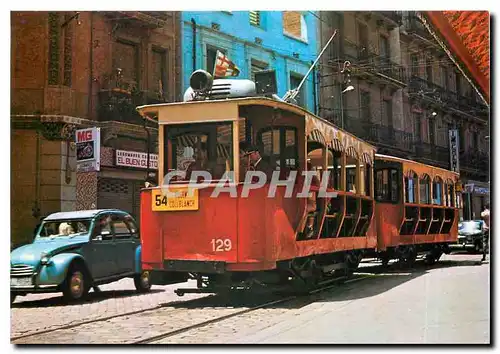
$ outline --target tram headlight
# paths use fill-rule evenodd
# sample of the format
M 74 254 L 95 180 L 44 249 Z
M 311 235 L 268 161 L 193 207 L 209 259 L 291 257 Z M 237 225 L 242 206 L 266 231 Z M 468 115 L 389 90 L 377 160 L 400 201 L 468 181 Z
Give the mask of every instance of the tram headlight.
M 196 92 L 203 91 L 207 91 L 211 89 L 213 84 L 213 79 L 212 75 L 208 72 L 200 69 L 193 72 L 190 78 L 190 87 Z

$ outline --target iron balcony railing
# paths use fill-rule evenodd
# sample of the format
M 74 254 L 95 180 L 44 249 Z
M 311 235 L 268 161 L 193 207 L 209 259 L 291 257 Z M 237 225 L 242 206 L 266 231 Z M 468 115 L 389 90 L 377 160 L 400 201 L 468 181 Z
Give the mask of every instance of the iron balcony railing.
M 360 75 L 364 74 L 375 75 L 379 74 L 379 79 L 384 79 L 384 76 L 397 81 L 402 85 L 406 85 L 407 79 L 406 70 L 403 66 L 391 61 L 388 57 L 375 53 L 368 47 L 348 42 L 344 42 L 344 53 L 343 57 L 352 63 L 352 68 L 351 73 Z
M 344 129 L 361 138 L 377 146 L 382 146 L 408 152 L 412 152 L 413 134 L 400 130 L 394 128 L 394 127 L 372 122 L 358 118 L 348 117 L 344 117 Z
M 377 77 L 377 73 L 379 79 L 385 79 L 384 76 L 397 81 L 402 85 L 406 85 L 407 80 L 406 69 L 401 65 L 397 64 L 385 56 L 375 53 L 369 48 L 365 46 L 352 43 L 346 41 L 343 46 L 344 54 L 339 56 L 351 62 L 351 72 L 355 75 L 359 75 L 368 74 Z M 344 60 L 340 60 L 341 65 Z
M 401 16 L 403 17 L 402 21 L 405 29 L 408 34 L 415 34 L 422 37 L 426 39 L 431 39 L 432 37 L 431 35 L 420 19 L 418 17 L 416 13 L 410 11 L 405 15 Z
M 489 112 L 488 108 L 483 102 L 477 101 L 469 97 L 463 96 L 441 86 L 433 83 L 425 79 L 412 75 L 409 81 L 409 91 L 410 95 L 419 96 L 423 98 L 439 104 L 448 106 L 449 107 L 472 115 L 487 116 Z
M 489 156 L 487 153 L 476 150 L 470 150 L 466 152 L 460 153 L 459 158 L 460 164 L 460 168 L 468 169 L 477 171 L 485 175 L 489 175 Z
M 449 149 L 446 147 L 440 146 L 433 144 L 417 140 L 414 144 L 415 146 L 415 152 L 417 157 L 441 163 L 441 165 L 447 166 L 450 164 L 450 160 Z
M 402 24 L 402 18 L 403 20 L 402 11 L 378 11 L 379 14 L 390 19 L 400 25 Z

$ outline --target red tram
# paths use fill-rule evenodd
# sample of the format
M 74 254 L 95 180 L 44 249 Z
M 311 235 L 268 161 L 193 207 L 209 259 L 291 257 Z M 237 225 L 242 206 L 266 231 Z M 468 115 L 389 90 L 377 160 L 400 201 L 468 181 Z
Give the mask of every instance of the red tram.
M 137 108 L 142 116 L 157 121 L 159 128 L 159 187 L 144 189 L 141 194 L 142 269 L 150 270 L 152 284 L 164 284 L 182 282 L 189 278 L 198 279 L 198 289 L 181 289 L 178 295 L 188 291 L 216 292 L 222 289 L 294 282 L 309 284 L 336 273 L 355 269 L 363 257 L 379 257 L 385 262 L 392 258 L 411 261 L 420 253 L 425 252 L 430 263 L 436 261 L 449 244 L 457 241 L 457 208 L 460 202 L 455 194 L 456 173 L 407 160 L 376 154 L 375 147 L 295 105 L 265 97 L 232 97 L 230 88 L 225 99 L 204 99 L 185 102 L 142 106 Z M 272 171 L 279 171 L 273 184 L 269 179 L 259 188 L 250 187 L 245 177 L 249 166 L 248 153 L 242 146 L 255 146 L 260 158 Z M 318 181 L 332 196 L 322 196 L 315 184 L 311 187 L 312 197 L 304 198 L 298 197 L 307 182 L 302 171 L 313 171 Z M 188 184 L 193 166 L 198 170 L 210 172 L 210 179 L 201 179 L 202 183 L 190 193 Z M 166 195 L 165 185 L 178 192 L 176 196 Z

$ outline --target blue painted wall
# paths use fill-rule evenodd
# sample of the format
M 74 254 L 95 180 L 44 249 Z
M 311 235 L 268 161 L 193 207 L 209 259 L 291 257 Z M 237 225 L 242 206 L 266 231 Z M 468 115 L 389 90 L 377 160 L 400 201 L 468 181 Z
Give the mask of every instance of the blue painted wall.
M 249 11 L 226 12 L 218 11 L 201 11 L 197 12 L 182 12 L 183 83 L 183 90 L 188 88 L 190 74 L 197 69 L 207 69 L 206 51 L 207 45 L 226 50 L 228 57 L 241 69 L 238 78 L 250 78 L 252 59 L 267 63 L 270 69 L 275 69 L 278 86 L 278 94 L 281 98 L 290 88 L 290 74 L 296 74 L 304 76 L 319 51 L 317 38 L 318 20 L 311 12 L 303 12 L 307 30 L 307 39 L 301 40 L 285 34 L 283 30 L 283 13 L 279 11 L 261 11 L 261 27 L 250 24 Z M 301 91 L 305 96 L 306 105 L 309 110 L 314 111 L 312 74 L 310 74 Z M 192 18 L 196 23 L 196 67 L 193 69 L 193 31 Z M 212 28 L 213 24 L 219 25 L 218 31 Z M 261 44 L 256 44 L 256 38 L 262 40 Z

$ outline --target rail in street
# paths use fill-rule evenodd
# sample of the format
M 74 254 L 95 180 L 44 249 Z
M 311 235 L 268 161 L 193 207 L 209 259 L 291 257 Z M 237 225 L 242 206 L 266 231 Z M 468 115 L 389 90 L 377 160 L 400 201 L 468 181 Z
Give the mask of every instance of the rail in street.
M 44 343 L 71 344 L 99 343 L 114 344 L 147 344 L 196 329 L 259 309 L 282 304 L 301 297 L 297 295 L 287 296 L 272 294 L 266 295 L 257 299 L 250 294 L 241 293 L 241 297 L 234 297 L 230 299 L 223 296 L 215 295 L 190 300 L 171 303 L 134 313 L 125 313 L 105 318 L 101 318 L 30 334 L 11 338 L 12 344 L 40 344 Z M 338 278 L 328 284 L 310 292 L 311 295 L 338 286 Z M 356 276 L 352 279 L 344 280 L 343 284 L 366 279 L 368 275 Z

